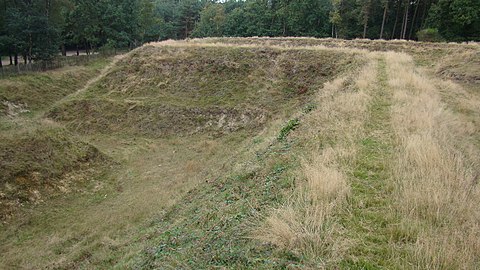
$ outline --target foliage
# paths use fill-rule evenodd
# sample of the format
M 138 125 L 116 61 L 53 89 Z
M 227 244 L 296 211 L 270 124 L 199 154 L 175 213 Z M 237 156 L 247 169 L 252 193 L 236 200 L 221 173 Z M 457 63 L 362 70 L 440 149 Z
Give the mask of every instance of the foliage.
M 280 0 L 120 0 L 46 0 L 42 1 L 20 0 L 3 0 L 0 4 L 0 55 L 21 56 L 25 62 L 39 60 L 51 60 L 61 49 L 83 49 L 88 53 L 103 47 L 126 47 L 133 48 L 147 42 L 171 39 L 184 39 L 194 37 L 210 37 L 229 36 L 236 37 L 259 36 L 306 36 L 319 37 L 385 39 L 433 39 L 438 41 L 440 36 L 449 41 L 480 41 L 480 0 L 384 0 L 380 1 L 366 0 L 304 0 L 300 1 Z M 422 29 L 438 29 L 438 36 L 429 30 Z
M 442 36 L 439 33 L 438 29 L 434 28 L 427 28 L 417 32 L 417 36 L 419 41 L 434 42 L 440 42 L 444 40 Z
M 435 4 L 433 5 L 430 11 L 428 21 L 427 20 L 428 25 L 439 29 L 439 33 L 448 40 L 458 41 L 469 40 L 480 40 L 480 2 L 476 0 L 440 0 Z
M 225 12 L 224 6 L 220 4 L 209 4 L 204 8 L 200 14 L 200 21 L 196 26 L 194 32 L 191 34 L 196 37 L 215 37 L 222 36 L 224 31 L 226 17 Z

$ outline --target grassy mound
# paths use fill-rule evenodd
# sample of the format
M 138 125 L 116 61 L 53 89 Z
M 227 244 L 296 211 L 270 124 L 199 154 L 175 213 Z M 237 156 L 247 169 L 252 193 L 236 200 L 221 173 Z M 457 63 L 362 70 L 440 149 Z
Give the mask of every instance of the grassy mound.
M 83 66 L 74 66 L 48 72 L 14 76 L 0 79 L 0 115 L 16 115 L 18 111 L 11 107 L 21 107 L 25 110 L 34 111 L 47 108 L 57 101 L 80 88 L 87 80 L 93 76 L 107 63 L 107 59 L 100 59 Z
M 378 52 L 384 52 L 391 51 L 410 54 L 417 63 L 430 69 L 434 65 L 438 71 L 438 73 L 446 77 L 468 82 L 478 82 L 479 58 L 478 52 L 480 47 L 478 43 L 461 44 L 457 43 L 441 43 L 419 42 L 400 40 L 394 40 L 390 41 L 382 40 L 369 40 L 365 39 L 345 40 L 328 38 L 324 39 L 308 38 L 268 38 L 261 37 L 257 38 L 215 38 L 197 39 L 193 41 L 205 44 L 214 44 L 219 43 L 226 44 L 256 46 L 274 46 L 291 47 L 320 46 L 328 48 L 334 48 L 351 49 Z
M 39 202 L 54 191 L 69 192 L 80 182 L 84 180 L 80 173 L 75 175 L 69 173 L 82 171 L 86 174 L 91 174 L 93 163 L 104 163 L 108 160 L 94 147 L 77 139 L 74 135 L 63 129 L 47 123 L 37 124 L 28 124 L 36 127 L 16 128 L 0 133 L 0 217 L 4 218 L 10 214 L 15 207 L 27 202 Z
M 312 93 L 321 88 L 324 83 L 356 61 L 349 53 L 308 50 L 302 49 L 281 49 L 241 46 L 211 46 L 186 42 L 170 43 L 166 42 L 145 46 L 133 52 L 125 58 L 105 77 L 86 91 L 83 95 L 57 106 L 48 113 L 48 117 L 65 124 L 69 129 L 85 133 L 119 133 L 159 137 L 172 134 L 183 135 L 201 132 L 220 134 L 246 128 L 254 130 L 278 114 L 287 115 L 300 105 L 308 103 Z

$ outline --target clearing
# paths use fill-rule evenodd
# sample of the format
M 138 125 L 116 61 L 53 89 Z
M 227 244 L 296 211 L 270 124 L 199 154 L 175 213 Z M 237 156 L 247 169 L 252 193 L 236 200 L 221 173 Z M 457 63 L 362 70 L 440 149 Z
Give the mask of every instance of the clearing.
M 18 76 L 0 80 L 0 253 L 0 268 L 51 269 L 213 269 L 316 269 L 320 268 L 369 269 L 479 269 L 480 255 L 480 48 L 479 44 L 437 44 L 396 41 L 343 40 L 303 38 L 210 38 L 147 44 L 122 56 L 44 73 Z

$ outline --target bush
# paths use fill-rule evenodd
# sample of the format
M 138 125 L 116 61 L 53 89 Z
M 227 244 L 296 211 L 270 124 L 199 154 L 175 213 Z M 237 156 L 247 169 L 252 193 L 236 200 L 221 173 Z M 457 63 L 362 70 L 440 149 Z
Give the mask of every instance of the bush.
M 430 42 L 440 42 L 444 41 L 444 39 L 440 34 L 438 30 L 439 29 L 433 28 L 426 28 L 428 29 L 424 29 L 417 32 L 417 37 L 419 41 Z

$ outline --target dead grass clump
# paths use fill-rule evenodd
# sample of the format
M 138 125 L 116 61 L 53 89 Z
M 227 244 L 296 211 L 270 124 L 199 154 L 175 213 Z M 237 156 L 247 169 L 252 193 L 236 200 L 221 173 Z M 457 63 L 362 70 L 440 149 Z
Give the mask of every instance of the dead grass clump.
M 478 267 L 480 255 L 480 216 L 479 211 L 480 199 L 480 188 L 477 180 L 479 172 L 474 164 L 475 155 L 471 150 L 465 151 L 467 136 L 471 131 L 471 125 L 464 122 L 445 107 L 441 100 L 434 81 L 426 77 L 416 70 L 412 61 L 407 56 L 389 52 L 386 56 L 388 65 L 389 83 L 394 90 L 395 103 L 392 117 L 398 144 L 398 149 L 394 173 L 398 187 L 396 209 L 405 223 L 414 224 L 418 233 L 406 263 L 422 268 L 433 269 L 455 268 L 472 269 Z
M 349 191 L 345 174 L 334 168 L 332 163 L 338 154 L 331 148 L 324 151 L 323 155 L 314 157 L 310 162 L 305 162 L 302 170 L 304 174 L 305 181 L 298 184 L 295 194 L 279 209 L 275 209 L 267 219 L 263 228 L 257 232 L 258 239 L 275 245 L 282 249 L 288 250 L 300 255 L 309 261 L 323 262 L 323 260 L 338 257 L 345 249 L 345 243 L 337 240 L 342 230 L 341 226 L 336 222 L 335 213 L 344 203 Z

